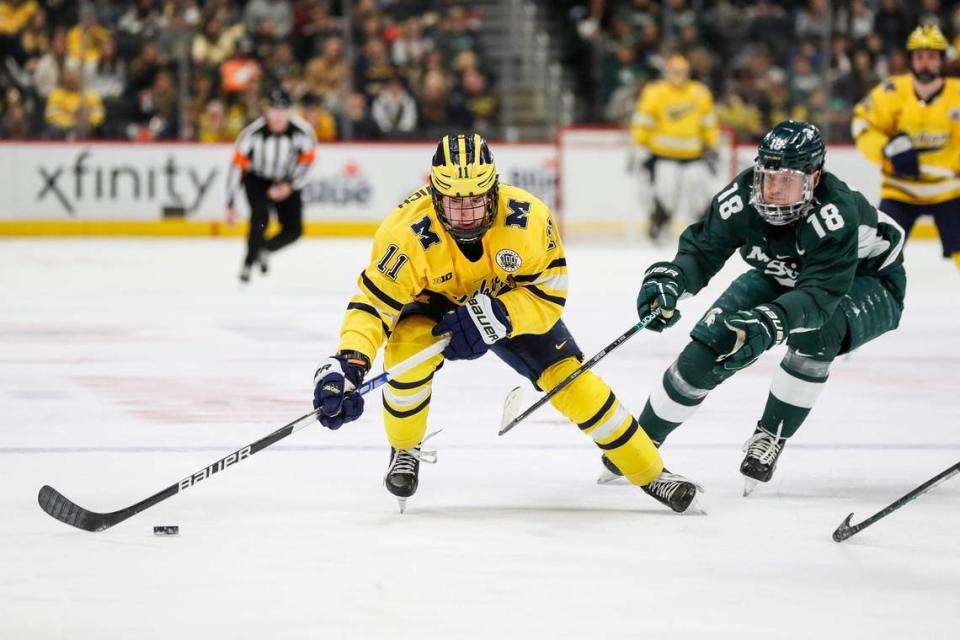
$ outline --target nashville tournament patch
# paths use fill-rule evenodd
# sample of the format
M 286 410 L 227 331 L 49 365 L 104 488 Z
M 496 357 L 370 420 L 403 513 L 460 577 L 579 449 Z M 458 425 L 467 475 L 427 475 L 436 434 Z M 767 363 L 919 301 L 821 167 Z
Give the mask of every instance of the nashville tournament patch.
M 503 270 L 509 273 L 515 272 L 520 268 L 521 262 L 521 258 L 515 251 L 508 249 L 503 249 L 496 254 L 496 262 Z

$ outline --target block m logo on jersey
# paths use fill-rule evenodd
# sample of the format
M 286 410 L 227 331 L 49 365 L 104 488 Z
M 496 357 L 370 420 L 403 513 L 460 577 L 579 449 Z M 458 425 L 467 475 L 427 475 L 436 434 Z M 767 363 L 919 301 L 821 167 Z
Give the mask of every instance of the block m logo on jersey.
M 440 243 L 439 235 L 431 230 L 432 222 L 429 216 L 424 216 L 421 220 L 411 225 L 412 231 L 416 234 L 423 249 L 427 249 L 436 244 Z
M 509 212 L 506 217 L 505 222 L 506 226 L 513 226 L 523 229 L 527 228 L 530 203 L 511 199 L 508 202 Z

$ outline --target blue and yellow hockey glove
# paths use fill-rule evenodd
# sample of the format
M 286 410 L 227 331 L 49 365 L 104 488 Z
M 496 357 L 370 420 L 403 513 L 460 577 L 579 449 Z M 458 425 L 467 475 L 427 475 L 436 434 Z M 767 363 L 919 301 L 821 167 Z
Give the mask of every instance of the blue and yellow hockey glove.
M 450 342 L 442 353 L 447 360 L 472 359 L 482 356 L 492 344 L 508 336 L 513 328 L 504 304 L 495 298 L 482 294 L 478 294 L 456 309 L 443 316 L 431 331 L 434 336 L 450 334 Z
M 355 391 L 362 383 L 370 364 L 366 356 L 358 352 L 346 352 L 324 360 L 319 365 L 314 377 L 314 408 L 320 410 L 317 419 L 326 427 L 334 430 L 339 428 L 345 423 L 355 420 L 361 416 L 364 408 L 364 398 Z
M 901 132 L 893 136 L 883 148 L 883 155 L 889 160 L 896 175 L 915 179 L 919 177 L 920 171 L 918 151 L 913 145 L 911 138 L 906 134 Z

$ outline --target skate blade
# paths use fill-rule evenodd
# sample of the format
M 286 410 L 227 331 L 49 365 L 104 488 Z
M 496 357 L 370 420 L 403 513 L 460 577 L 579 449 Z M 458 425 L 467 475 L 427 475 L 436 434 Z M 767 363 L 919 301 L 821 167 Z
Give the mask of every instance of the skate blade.
M 399 509 L 399 513 L 404 515 L 406 506 L 407 499 L 405 498 L 397 498 Z
M 597 479 L 597 484 L 600 485 L 623 484 L 629 484 L 629 481 L 624 476 L 615 474 L 607 470 L 605 470 Z
M 745 477 L 744 482 L 743 497 L 749 497 L 760 483 L 760 482 L 754 479 Z
M 707 515 L 708 513 L 703 505 L 702 501 L 699 498 L 699 496 L 695 496 L 688 507 L 679 515 Z

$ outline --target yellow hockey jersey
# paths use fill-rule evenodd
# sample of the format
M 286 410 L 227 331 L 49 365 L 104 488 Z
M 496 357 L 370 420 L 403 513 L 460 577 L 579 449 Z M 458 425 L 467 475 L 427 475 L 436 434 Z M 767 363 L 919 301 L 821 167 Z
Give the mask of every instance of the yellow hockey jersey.
M 545 204 L 531 194 L 515 186 L 500 184 L 498 210 L 492 225 L 482 237 L 483 255 L 475 263 L 466 258 L 440 223 L 433 206 L 430 187 L 424 186 L 406 199 L 381 223 L 375 235 L 370 264 L 359 274 L 358 292 L 350 302 L 341 328 L 339 350 L 359 351 L 372 360 L 397 322 L 401 309 L 428 291 L 439 294 L 460 305 L 476 293 L 484 293 L 497 298 L 504 304 L 512 323 L 512 335 L 546 333 L 560 318 L 567 294 L 567 273 L 565 255 L 553 215 Z
M 881 197 L 911 204 L 935 204 L 960 197 L 960 80 L 947 77 L 940 93 L 928 102 L 920 100 L 914 91 L 912 75 L 905 74 L 892 77 L 877 86 L 855 107 L 851 130 L 858 149 L 870 161 L 881 166 L 882 176 Z M 919 149 L 920 176 L 918 180 L 894 175 L 891 164 L 883 155 L 883 148 L 892 137 L 901 132 L 909 135 L 915 148 Z
M 632 122 L 631 131 L 634 143 L 648 148 L 653 155 L 675 159 L 693 159 L 703 155 L 705 148 L 716 148 L 719 142 L 718 123 L 710 90 L 702 83 L 691 79 L 680 87 L 667 81 L 662 80 L 650 83 L 643 90 L 636 106 Z

